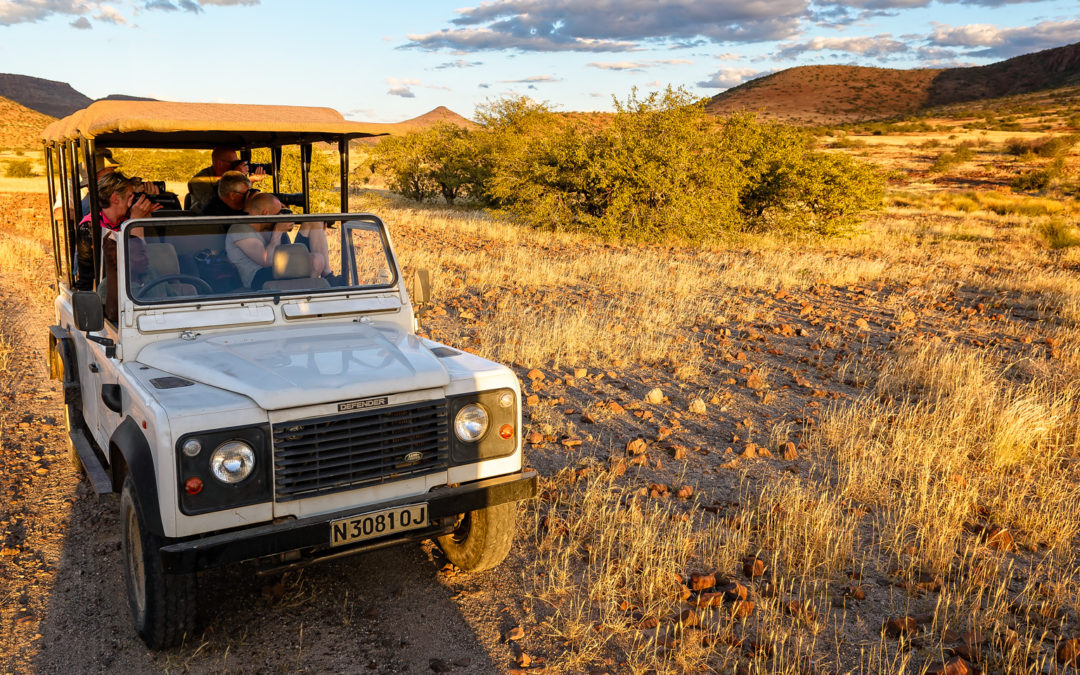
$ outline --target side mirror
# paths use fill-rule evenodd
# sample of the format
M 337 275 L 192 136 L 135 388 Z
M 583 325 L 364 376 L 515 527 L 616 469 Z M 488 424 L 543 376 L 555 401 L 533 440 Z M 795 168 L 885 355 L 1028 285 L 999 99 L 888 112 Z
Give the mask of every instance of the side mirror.
M 104 325 L 103 308 L 101 298 L 96 292 L 86 291 L 75 291 L 72 296 L 74 320 L 78 330 L 86 332 L 100 331 Z
M 430 272 L 426 269 L 417 269 L 412 276 L 410 286 L 410 297 L 414 304 L 419 305 L 429 304 L 431 297 Z

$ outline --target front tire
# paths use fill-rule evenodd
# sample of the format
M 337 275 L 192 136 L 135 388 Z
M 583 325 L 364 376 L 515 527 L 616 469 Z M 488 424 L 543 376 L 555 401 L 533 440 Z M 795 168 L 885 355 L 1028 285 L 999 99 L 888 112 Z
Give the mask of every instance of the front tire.
M 146 529 L 144 516 L 130 473 L 124 481 L 120 504 L 125 580 L 133 623 L 138 634 L 151 649 L 165 649 L 179 645 L 186 636 L 194 633 L 196 612 L 195 574 L 165 574 L 158 551 L 164 542 Z
M 509 502 L 470 512 L 464 515 L 453 532 L 438 538 L 438 543 L 450 561 L 459 568 L 468 571 L 482 571 L 495 567 L 505 559 L 511 547 L 515 530 L 517 514 L 517 502 Z

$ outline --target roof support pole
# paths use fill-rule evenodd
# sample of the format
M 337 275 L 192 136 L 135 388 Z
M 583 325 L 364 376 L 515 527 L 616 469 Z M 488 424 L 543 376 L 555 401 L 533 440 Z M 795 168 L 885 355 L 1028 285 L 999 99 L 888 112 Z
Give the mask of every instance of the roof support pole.
M 280 192 L 280 171 L 282 156 L 282 150 L 280 146 L 271 148 L 272 180 L 273 192 L 278 193 Z
M 340 183 L 340 209 L 342 213 L 349 213 L 349 178 L 348 174 L 349 164 L 349 142 L 347 138 L 343 137 L 339 140 Z
M 303 213 L 310 213 L 310 167 L 312 151 L 312 146 L 309 142 L 300 145 L 301 155 L 301 172 L 303 200 Z
M 54 179 L 53 150 L 49 145 L 44 145 L 44 152 L 45 168 L 47 179 L 47 185 L 51 231 L 54 256 L 54 264 L 56 277 L 58 284 L 58 289 L 63 280 L 61 258 L 63 254 L 60 244 L 57 219 L 53 206 L 56 202 L 56 187 Z
M 101 228 L 100 217 L 101 205 L 99 205 L 96 165 L 94 158 L 95 143 L 93 139 L 82 139 L 82 146 L 87 169 L 86 170 L 88 182 L 89 202 L 91 221 L 91 239 L 93 247 L 94 276 L 95 280 L 94 291 L 101 279 L 100 271 L 101 267 Z

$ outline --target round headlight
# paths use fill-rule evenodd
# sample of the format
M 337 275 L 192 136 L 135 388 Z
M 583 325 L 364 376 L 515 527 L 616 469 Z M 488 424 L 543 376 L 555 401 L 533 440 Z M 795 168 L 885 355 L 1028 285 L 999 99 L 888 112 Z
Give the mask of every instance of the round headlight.
M 214 450 L 210 458 L 210 468 L 215 478 L 224 483 L 233 484 L 243 481 L 252 473 L 255 463 L 255 453 L 251 446 L 241 441 L 227 441 Z
M 498 400 L 500 407 L 507 408 L 511 407 L 514 403 L 516 398 L 513 392 L 509 391 L 503 391 L 499 396 Z
M 457 414 L 454 421 L 455 434 L 462 442 L 475 442 L 484 436 L 489 424 L 489 417 L 487 411 L 480 405 L 474 403 L 464 406 Z

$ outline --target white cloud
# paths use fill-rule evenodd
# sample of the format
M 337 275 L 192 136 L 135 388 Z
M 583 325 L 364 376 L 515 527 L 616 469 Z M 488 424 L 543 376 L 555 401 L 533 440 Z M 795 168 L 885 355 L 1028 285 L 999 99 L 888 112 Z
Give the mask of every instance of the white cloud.
M 467 61 L 463 59 L 457 59 L 457 60 L 450 62 L 440 64 L 434 68 L 437 69 L 447 69 L 454 68 L 456 69 L 474 67 L 482 65 L 482 62 L 478 61 Z
M 500 83 L 547 83 L 560 81 L 559 79 L 549 75 L 541 75 L 537 76 L 533 76 L 519 79 L 507 80 L 499 80 Z
M 474 7 L 458 10 L 459 16 L 451 21 L 456 26 L 431 33 L 410 35 L 407 47 L 427 49 L 554 51 L 620 52 L 639 50 L 646 42 L 681 46 L 700 44 L 702 40 L 716 42 L 757 42 L 789 38 L 799 33 L 801 20 L 809 9 L 809 0 L 754 0 L 738 3 L 727 0 L 605 0 L 598 2 L 582 2 L 578 0 L 489 0 Z
M 693 61 L 686 59 L 664 59 L 660 60 L 625 61 L 611 62 L 589 62 L 587 66 L 605 70 L 624 71 L 622 70 L 641 71 L 657 65 L 681 65 L 692 64 Z
M 1080 20 L 1057 21 L 1044 21 L 1032 26 L 1024 26 L 1012 28 L 1000 28 L 987 24 L 971 24 L 956 27 L 939 24 L 927 39 L 933 47 L 982 47 L 962 54 L 960 56 L 993 59 L 1004 59 L 1074 43 L 1080 35 Z
M 420 81 L 416 79 L 404 79 L 387 77 L 386 81 L 389 86 L 388 94 L 405 98 L 414 98 L 415 94 L 411 87 L 420 85 Z
M 790 43 L 782 44 L 774 57 L 778 59 L 794 59 L 808 52 L 817 51 L 830 51 L 843 52 L 868 57 L 883 58 L 893 55 L 907 52 L 911 49 L 907 43 L 895 39 L 889 34 L 882 34 L 872 37 L 816 37 L 801 43 Z
M 696 86 L 709 89 L 727 89 L 738 85 L 763 74 L 762 72 L 748 68 L 724 68 L 712 74 L 708 80 L 698 82 Z
M 126 18 L 114 7 L 107 5 L 103 5 L 99 7 L 97 14 L 93 17 L 97 20 L 118 25 L 122 25 L 127 23 Z
M 79 15 L 85 14 L 89 9 L 86 2 L 82 0 L 0 0 L 0 25 L 4 26 L 27 22 L 36 22 L 54 14 Z

